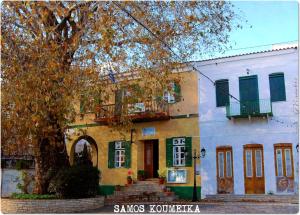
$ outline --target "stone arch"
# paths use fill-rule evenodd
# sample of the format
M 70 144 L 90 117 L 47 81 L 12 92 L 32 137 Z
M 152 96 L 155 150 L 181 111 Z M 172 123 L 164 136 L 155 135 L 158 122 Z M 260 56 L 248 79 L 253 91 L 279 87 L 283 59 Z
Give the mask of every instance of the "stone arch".
M 87 142 L 91 148 L 91 154 L 93 166 L 98 168 L 98 147 L 96 142 L 92 137 L 87 135 L 83 135 L 76 139 L 72 145 L 70 153 L 70 162 L 72 166 L 74 162 L 74 159 L 76 145 L 80 142 L 83 142 L 84 139 Z

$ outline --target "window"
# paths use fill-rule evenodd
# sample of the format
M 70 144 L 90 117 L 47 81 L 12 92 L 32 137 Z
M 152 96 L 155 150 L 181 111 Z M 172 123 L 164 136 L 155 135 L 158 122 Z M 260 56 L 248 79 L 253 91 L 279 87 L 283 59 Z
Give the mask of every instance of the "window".
M 256 177 L 262 177 L 262 154 L 261 150 L 255 150 L 256 167 Z
M 130 142 L 122 141 L 115 141 L 113 142 L 109 142 L 108 159 L 108 168 L 122 168 L 120 167 L 130 168 L 131 164 L 131 146 Z
M 115 142 L 115 167 L 117 168 L 126 166 L 125 165 L 125 151 L 124 142 Z
M 224 152 L 218 152 L 218 158 L 219 164 L 218 162 L 219 168 L 219 176 L 220 178 L 224 178 Z
M 270 74 L 269 77 L 270 90 L 271 100 L 272 102 L 281 101 L 286 101 L 285 83 L 284 78 L 284 74 L 282 73 L 272 73 L 274 74 Z
M 225 106 L 229 104 L 229 84 L 228 80 L 224 79 L 222 80 L 217 80 L 216 83 L 216 106 L 219 107 Z
M 179 84 L 175 82 L 171 82 L 169 86 L 169 89 L 164 91 L 163 97 L 166 102 L 171 103 L 175 103 L 180 101 L 181 97 L 181 88 Z
M 174 166 L 185 166 L 185 138 L 174 138 L 173 141 L 173 153 L 174 159 L 173 157 Z
M 274 144 L 275 156 L 275 160 L 276 176 L 281 177 L 288 177 L 292 178 L 294 177 L 293 168 L 292 146 L 292 145 L 293 144 Z
M 231 151 L 226 151 L 226 176 L 228 177 L 232 177 L 232 164 Z
M 190 137 L 174 137 L 172 138 L 167 138 L 166 141 L 166 165 L 167 167 L 180 166 L 184 166 L 188 167 L 192 166 L 192 138 Z
M 252 177 L 252 151 L 250 150 L 246 150 L 246 177 Z
M 291 156 L 291 150 L 289 149 L 285 149 L 285 155 L 286 171 L 286 176 L 288 177 L 292 176 L 292 171 Z
M 277 171 L 277 176 L 283 176 L 283 172 L 282 157 L 282 151 L 281 149 L 277 149 L 276 151 L 276 155 Z

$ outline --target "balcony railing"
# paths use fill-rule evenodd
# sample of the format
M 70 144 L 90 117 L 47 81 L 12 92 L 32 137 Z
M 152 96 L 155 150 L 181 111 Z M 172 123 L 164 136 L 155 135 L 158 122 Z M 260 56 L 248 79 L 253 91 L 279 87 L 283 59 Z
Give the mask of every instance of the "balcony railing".
M 94 121 L 104 123 L 112 122 L 120 120 L 123 116 L 130 118 L 134 122 L 142 122 L 151 121 L 166 120 L 170 119 L 169 112 L 169 107 L 167 102 L 161 101 L 153 100 L 139 103 L 128 104 L 126 105 L 120 103 L 120 104 L 101 105 L 97 106 L 96 111 L 96 117 Z
M 226 114 L 227 118 L 231 119 L 232 118 L 246 118 L 250 116 L 258 117 L 263 116 L 271 116 L 273 115 L 272 110 L 272 104 L 270 99 L 261 99 L 263 100 L 248 101 L 234 102 L 230 102 L 230 104 L 226 106 Z

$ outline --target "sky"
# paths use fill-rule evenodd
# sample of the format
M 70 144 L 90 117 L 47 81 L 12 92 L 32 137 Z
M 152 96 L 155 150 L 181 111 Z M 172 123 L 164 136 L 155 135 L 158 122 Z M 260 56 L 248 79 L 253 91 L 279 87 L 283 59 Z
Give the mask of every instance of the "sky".
M 232 1 L 236 12 L 245 19 L 248 23 L 243 22 L 243 29 L 239 29 L 233 30 L 230 34 L 230 43 L 234 50 L 228 51 L 223 54 L 215 53 L 213 57 L 225 56 L 262 50 L 271 49 L 271 45 L 267 46 L 243 49 L 243 48 L 270 44 L 283 43 L 291 41 L 297 42 L 298 38 L 298 1 Z

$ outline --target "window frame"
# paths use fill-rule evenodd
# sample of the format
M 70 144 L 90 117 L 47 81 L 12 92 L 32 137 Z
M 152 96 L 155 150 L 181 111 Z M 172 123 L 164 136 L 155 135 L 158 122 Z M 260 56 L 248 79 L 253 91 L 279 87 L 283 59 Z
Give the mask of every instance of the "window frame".
M 262 158 L 263 160 L 262 155 L 262 150 L 260 149 L 255 149 L 255 173 L 256 177 L 260 177 L 259 178 L 263 177 L 263 165 L 262 165 L 263 163 Z M 261 175 L 256 174 L 258 173 L 258 167 L 257 156 L 257 152 L 261 153 L 260 154 L 260 173 Z
M 252 178 L 254 176 L 253 173 L 253 166 L 252 155 L 253 157 L 252 153 L 252 149 L 246 149 L 245 152 L 245 158 L 246 162 L 245 163 L 246 177 L 248 178 Z M 251 175 L 248 175 L 248 166 L 249 168 L 248 164 L 247 157 L 247 152 L 250 152 L 250 161 Z
M 186 158 L 185 154 L 186 148 L 186 142 L 185 137 L 175 137 L 177 138 L 173 138 L 172 142 L 173 148 L 173 166 L 180 167 L 185 166 L 186 164 Z M 176 161 L 178 161 L 178 164 L 176 164 Z M 176 149 L 178 149 L 177 153 L 176 150 Z M 178 157 L 175 156 L 178 155 Z
M 114 163 L 115 168 L 120 168 L 125 167 L 126 160 L 125 147 L 125 142 L 123 141 L 115 141 L 115 146 L 114 161 L 115 165 Z
M 293 152 L 293 148 L 291 143 L 280 143 L 278 144 L 274 144 L 274 151 L 275 169 L 275 176 L 278 177 L 285 177 L 289 178 L 294 179 L 295 174 L 294 171 L 294 165 Z M 279 176 L 278 171 L 277 152 L 279 150 L 281 150 L 282 168 L 282 174 L 283 175 Z M 291 175 L 287 175 L 287 165 L 286 154 L 286 150 L 289 150 L 290 155 Z

